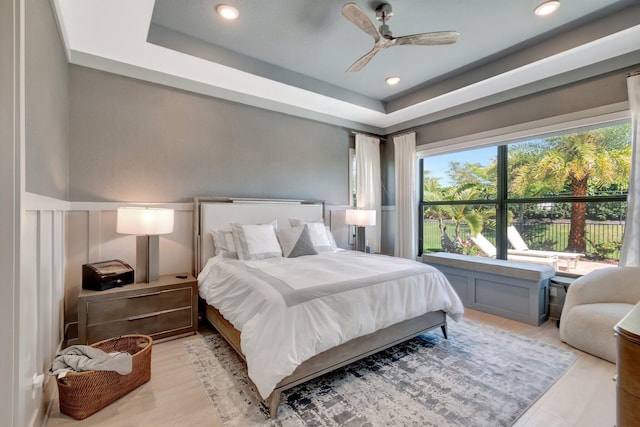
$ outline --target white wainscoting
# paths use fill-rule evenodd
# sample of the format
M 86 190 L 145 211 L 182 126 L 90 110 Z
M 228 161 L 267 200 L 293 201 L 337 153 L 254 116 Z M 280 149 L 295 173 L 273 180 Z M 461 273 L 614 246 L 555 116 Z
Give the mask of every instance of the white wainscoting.
M 68 206 L 66 202 L 26 193 L 23 198 L 23 210 L 20 234 L 21 238 L 20 259 L 19 315 L 19 345 L 17 350 L 19 391 L 17 398 L 17 411 L 26 426 L 42 425 L 55 387 L 55 380 L 46 374 L 53 358 L 60 348 L 64 334 L 63 326 L 64 294 L 64 213 Z M 33 387 L 34 375 L 44 375 L 42 388 Z

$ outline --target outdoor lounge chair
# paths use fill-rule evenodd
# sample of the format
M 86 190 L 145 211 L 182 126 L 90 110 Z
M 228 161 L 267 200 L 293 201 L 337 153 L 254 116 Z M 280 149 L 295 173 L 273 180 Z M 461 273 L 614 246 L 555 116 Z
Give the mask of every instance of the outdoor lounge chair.
M 554 269 L 557 269 L 558 257 L 552 254 L 546 257 L 538 256 L 526 256 L 522 255 L 508 254 L 508 260 L 511 261 L 545 265 L 554 267 Z M 488 258 L 496 258 L 497 252 L 496 247 L 479 232 L 475 237 L 469 237 L 480 249 Z
M 566 267 L 568 271 L 572 268 L 576 268 L 579 258 L 585 255 L 581 253 L 535 250 L 529 249 L 527 245 L 517 230 L 514 226 L 509 226 L 507 229 L 507 235 L 509 242 L 513 248 L 508 250 L 508 254 L 541 257 L 547 257 L 555 255 L 560 260 L 566 261 Z

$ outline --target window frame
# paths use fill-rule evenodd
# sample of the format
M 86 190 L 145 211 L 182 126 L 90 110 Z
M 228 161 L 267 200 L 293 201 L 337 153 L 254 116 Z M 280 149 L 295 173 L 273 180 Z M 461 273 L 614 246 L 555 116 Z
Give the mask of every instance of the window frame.
M 420 151 L 418 174 L 419 184 L 418 219 L 418 255 L 422 256 L 424 249 L 424 228 L 423 213 L 426 206 L 460 205 L 494 205 L 496 212 L 496 259 L 507 260 L 508 242 L 506 232 L 508 224 L 508 211 L 510 205 L 534 203 L 617 202 L 627 202 L 627 195 L 582 196 L 580 197 L 563 195 L 526 198 L 508 197 L 508 149 L 510 144 L 557 135 L 622 124 L 631 122 L 628 110 L 625 114 L 617 114 L 612 118 L 610 114 L 607 121 L 597 117 L 580 126 L 566 126 L 560 131 L 551 132 L 544 128 L 529 131 L 527 138 L 510 138 L 504 135 L 501 141 L 495 141 L 491 144 L 481 143 L 474 145 L 466 142 L 463 149 L 444 150 L 437 148 L 429 154 L 436 155 L 466 151 L 489 146 L 495 146 L 497 151 L 496 197 L 491 199 L 462 200 L 458 201 L 424 201 L 424 161 L 429 151 Z M 576 276 L 578 275 L 565 272 L 556 272 L 561 275 Z M 437 144 L 439 148 L 443 144 Z

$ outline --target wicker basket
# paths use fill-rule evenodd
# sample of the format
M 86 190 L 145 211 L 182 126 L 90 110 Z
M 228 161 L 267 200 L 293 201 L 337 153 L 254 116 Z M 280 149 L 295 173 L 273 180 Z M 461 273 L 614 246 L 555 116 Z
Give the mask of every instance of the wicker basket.
M 98 342 L 90 345 L 106 352 L 125 351 L 132 355 L 132 372 L 126 375 L 121 375 L 114 371 L 100 371 L 70 372 L 64 377 L 57 380 L 59 395 L 60 412 L 79 420 L 91 415 L 150 380 L 151 372 L 151 358 L 152 338 L 145 335 L 123 335 L 123 336 Z

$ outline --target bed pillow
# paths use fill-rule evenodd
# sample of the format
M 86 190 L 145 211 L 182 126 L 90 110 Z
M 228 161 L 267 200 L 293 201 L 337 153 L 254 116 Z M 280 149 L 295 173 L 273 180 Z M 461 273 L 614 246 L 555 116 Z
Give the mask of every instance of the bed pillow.
M 250 225 L 245 224 L 231 223 L 234 243 L 238 256 L 239 260 L 259 260 L 277 257 L 282 257 L 282 251 L 275 232 L 275 220 L 274 223 Z
M 315 251 L 319 253 L 331 252 L 335 252 L 336 248 L 332 244 L 327 232 L 323 221 L 305 221 L 293 218 L 290 218 L 290 225 L 292 226 L 307 225 L 309 232 Z
M 331 231 L 329 226 L 325 226 L 325 230 L 328 238 L 330 242 L 330 244 L 334 250 L 335 251 L 339 250 L 338 249 L 337 244 L 333 235 Z
M 317 255 L 312 242 L 307 225 L 302 225 L 289 228 L 280 229 L 276 230 L 276 234 L 281 246 L 283 255 L 285 257 L 292 258 L 307 255 Z
M 211 235 L 213 240 L 214 250 L 214 254 L 218 255 L 222 254 L 223 258 L 237 259 L 238 257 L 235 245 L 233 239 L 233 235 L 231 231 L 225 230 L 212 230 Z

